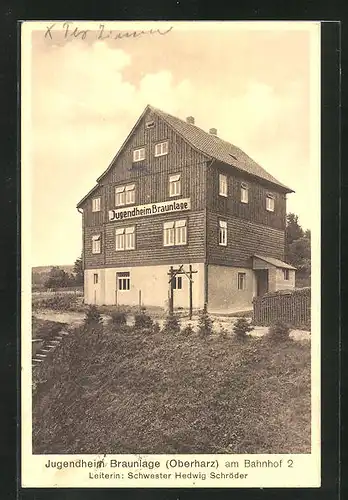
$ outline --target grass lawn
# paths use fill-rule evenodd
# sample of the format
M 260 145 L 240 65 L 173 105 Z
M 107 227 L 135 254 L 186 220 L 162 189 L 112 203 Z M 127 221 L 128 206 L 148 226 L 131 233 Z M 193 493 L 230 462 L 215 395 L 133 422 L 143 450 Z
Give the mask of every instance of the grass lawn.
M 244 343 L 231 336 L 226 338 L 216 335 L 204 340 L 195 334 L 189 336 L 165 334 L 140 333 L 130 329 L 126 332 L 114 331 L 106 326 L 103 333 L 99 334 L 79 328 L 69 335 L 56 350 L 50 363 L 46 362 L 34 370 L 35 388 L 33 395 L 33 453 L 42 453 L 135 453 L 310 453 L 310 344 L 290 341 L 275 344 L 266 338 L 248 338 Z

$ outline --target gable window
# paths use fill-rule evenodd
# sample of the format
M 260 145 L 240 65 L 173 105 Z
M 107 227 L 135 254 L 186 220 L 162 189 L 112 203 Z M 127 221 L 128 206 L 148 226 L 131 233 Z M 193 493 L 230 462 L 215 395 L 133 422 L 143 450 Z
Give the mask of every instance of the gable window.
M 174 277 L 173 282 L 173 289 L 182 289 L 182 277 L 180 276 L 176 277 Z
M 274 210 L 275 203 L 274 196 L 271 194 L 267 194 L 266 199 L 266 210 L 273 212 Z
M 246 183 L 242 183 L 241 186 L 241 202 L 247 204 L 248 202 L 248 185 Z
M 177 196 L 181 194 L 181 175 L 179 174 L 175 174 L 177 175 L 171 175 L 169 178 L 169 196 Z
M 98 284 L 98 274 L 96 273 L 94 273 L 93 278 L 93 282 L 94 284 Z
M 117 274 L 116 272 L 117 280 L 117 286 L 118 290 L 127 291 L 125 290 L 130 290 L 130 273 L 128 272 L 118 272 Z
M 187 244 L 187 220 L 178 220 L 174 221 L 165 222 L 163 226 L 163 230 L 164 246 L 176 246 L 183 245 Z
M 116 251 L 120 251 L 129 250 L 135 249 L 135 226 L 131 226 L 133 227 L 129 227 L 117 228 L 115 232 L 115 247 Z
M 156 157 L 168 154 L 168 141 L 166 141 L 155 145 L 155 155 Z
M 226 197 L 227 197 L 228 192 L 227 183 L 227 176 L 223 174 L 219 174 L 219 195 Z
M 134 150 L 133 153 L 133 162 L 137 162 L 145 159 L 145 148 L 143 147 L 144 148 L 139 148 Z
M 92 199 L 92 212 L 99 212 L 101 209 L 101 198 L 99 197 Z
M 155 122 L 153 121 L 148 121 L 150 122 L 146 122 L 145 127 L 147 129 L 154 128 L 155 126 Z
M 92 236 L 92 252 L 93 254 L 97 254 L 101 253 L 101 234 Z
M 284 279 L 285 280 L 289 280 L 289 269 L 283 269 Z
M 129 204 L 134 204 L 135 202 L 135 184 L 131 184 L 129 185 L 117 186 L 115 189 L 115 205 L 117 206 L 121 206 Z
M 222 220 L 219 220 L 219 245 L 223 246 L 227 246 L 227 222 Z
M 245 290 L 246 288 L 246 273 L 238 273 L 238 290 Z

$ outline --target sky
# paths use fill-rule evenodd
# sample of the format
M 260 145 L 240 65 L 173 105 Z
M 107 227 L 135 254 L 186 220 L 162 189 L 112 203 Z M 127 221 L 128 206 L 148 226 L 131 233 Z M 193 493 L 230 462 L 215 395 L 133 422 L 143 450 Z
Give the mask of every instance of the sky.
M 310 35 L 304 24 L 302 29 L 235 29 L 236 22 L 223 30 L 213 24 L 195 23 L 195 29 L 181 29 L 172 22 L 167 34 L 144 34 L 136 38 L 98 40 L 97 31 L 88 32 L 84 39 L 70 35 L 73 27 L 84 28 L 83 23 L 71 25 L 67 38 L 60 22 L 47 36 L 46 21 L 40 30 L 33 31 L 31 38 L 31 61 L 24 80 L 30 86 L 31 150 L 30 164 L 31 186 L 31 219 L 32 265 L 71 265 L 81 253 L 82 241 L 81 218 L 75 205 L 93 186 L 109 164 L 148 103 L 183 119 L 194 115 L 196 125 L 206 130 L 215 126 L 220 137 L 238 146 L 281 182 L 296 191 L 288 196 L 287 210 L 298 214 L 300 224 L 305 228 L 311 228 L 311 217 L 308 208 L 308 196 L 312 183 L 310 138 L 312 134 L 310 116 L 311 65 Z

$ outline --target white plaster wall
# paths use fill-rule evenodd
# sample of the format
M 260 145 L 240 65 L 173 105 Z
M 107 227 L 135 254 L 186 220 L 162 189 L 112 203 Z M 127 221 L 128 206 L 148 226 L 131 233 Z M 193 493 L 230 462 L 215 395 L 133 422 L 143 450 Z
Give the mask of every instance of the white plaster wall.
M 256 293 L 256 280 L 253 270 L 244 268 L 208 265 L 208 306 L 210 310 L 237 310 L 252 307 L 252 300 Z M 245 290 L 238 290 L 238 272 L 246 273 L 246 286 Z
M 284 276 L 283 269 L 277 268 L 276 271 L 275 281 L 276 280 L 275 286 L 275 290 L 279 290 L 292 289 L 295 287 L 295 270 L 289 270 L 289 280 L 284 280 Z
M 123 305 L 139 305 L 139 293 L 141 290 L 141 301 L 144 306 L 156 306 L 167 307 L 169 294 L 169 278 L 168 273 L 170 265 L 161 265 L 157 266 L 144 266 L 98 269 L 100 270 L 85 270 L 85 302 L 93 305 L 95 298 L 98 305 L 112 305 L 116 304 Z M 202 308 L 204 303 L 204 263 L 192 263 L 193 271 L 199 271 L 193 275 L 193 288 L 193 308 Z M 180 290 L 174 290 L 174 307 L 189 308 L 189 282 L 185 275 L 181 275 L 183 288 Z M 131 290 L 118 290 L 116 295 L 116 272 L 130 272 L 131 284 Z M 101 274 L 98 285 L 93 285 L 93 274 L 97 272 Z M 188 270 L 188 264 L 185 264 L 183 269 Z M 174 270 L 180 266 L 173 264 Z

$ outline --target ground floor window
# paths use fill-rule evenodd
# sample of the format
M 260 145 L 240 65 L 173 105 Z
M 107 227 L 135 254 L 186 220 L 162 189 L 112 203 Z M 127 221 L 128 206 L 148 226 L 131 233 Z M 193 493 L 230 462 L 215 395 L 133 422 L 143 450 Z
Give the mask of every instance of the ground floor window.
M 284 276 L 284 280 L 289 280 L 289 269 L 285 269 L 283 270 Z
M 246 286 L 246 273 L 238 273 L 238 290 L 245 290 Z
M 98 275 L 99 274 L 95 273 L 94 272 L 93 279 L 94 284 L 98 284 Z
M 182 277 L 180 276 L 173 278 L 173 289 L 182 289 Z
M 117 274 L 117 286 L 118 290 L 130 290 L 130 273 L 128 272 L 120 272 L 118 273 Z

